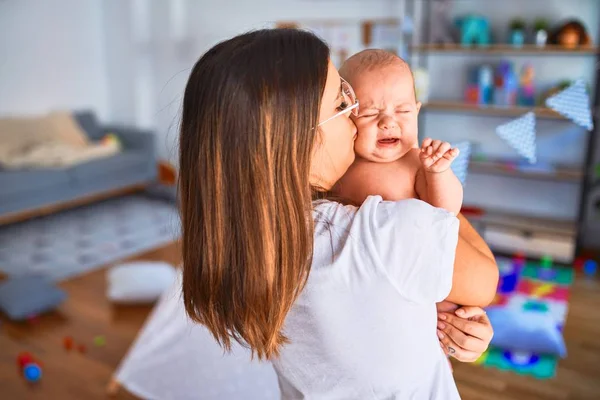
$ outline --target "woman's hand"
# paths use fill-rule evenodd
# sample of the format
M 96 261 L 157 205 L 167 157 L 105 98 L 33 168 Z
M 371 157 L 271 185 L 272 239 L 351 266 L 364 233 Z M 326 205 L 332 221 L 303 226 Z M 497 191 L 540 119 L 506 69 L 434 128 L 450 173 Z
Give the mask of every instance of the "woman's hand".
M 487 348 L 493 336 L 493 329 L 489 320 L 484 310 L 478 307 L 467 306 L 459 308 L 456 304 L 445 301 L 437 304 L 438 314 L 438 331 L 437 331 L 441 346 L 445 353 L 452 356 L 458 360 L 464 362 L 472 362 L 478 359 Z

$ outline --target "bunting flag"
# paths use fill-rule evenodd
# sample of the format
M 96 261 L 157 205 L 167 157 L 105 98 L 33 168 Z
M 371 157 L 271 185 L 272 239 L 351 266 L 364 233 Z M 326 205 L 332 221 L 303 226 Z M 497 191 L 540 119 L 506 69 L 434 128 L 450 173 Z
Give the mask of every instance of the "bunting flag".
M 467 141 L 464 141 L 453 144 L 452 148 L 457 148 L 460 152 L 458 156 L 451 165 L 451 169 L 460 181 L 464 188 L 468 172 L 468 167 L 470 159 L 471 149 L 471 143 Z
M 536 163 L 537 159 L 536 152 L 536 145 L 535 116 L 534 112 L 528 112 L 528 113 L 516 119 L 501 125 L 496 128 L 497 135 L 505 141 L 522 156 L 528 160 L 532 164 Z
M 546 99 L 545 105 L 577 124 L 585 128 L 590 131 L 593 129 L 593 123 L 589 96 L 586 90 L 586 83 L 581 78 L 562 91 Z

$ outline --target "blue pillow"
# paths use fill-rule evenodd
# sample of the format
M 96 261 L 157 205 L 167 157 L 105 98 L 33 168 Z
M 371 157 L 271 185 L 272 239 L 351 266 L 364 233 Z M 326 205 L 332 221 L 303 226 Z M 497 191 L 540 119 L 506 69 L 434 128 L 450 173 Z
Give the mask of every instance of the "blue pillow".
M 23 276 L 12 277 L 0 283 L 0 309 L 13 320 L 23 320 L 55 308 L 67 298 L 66 293 L 52 284 L 49 280 L 41 276 L 33 275 Z
M 503 348 L 516 351 L 525 351 L 533 353 L 557 355 L 563 358 L 566 356 L 566 348 L 563 337 L 558 328 L 556 320 L 550 313 L 537 311 L 525 310 L 517 310 L 506 307 L 492 307 L 487 310 L 487 314 L 490 320 L 494 330 L 494 336 L 491 342 L 492 345 Z

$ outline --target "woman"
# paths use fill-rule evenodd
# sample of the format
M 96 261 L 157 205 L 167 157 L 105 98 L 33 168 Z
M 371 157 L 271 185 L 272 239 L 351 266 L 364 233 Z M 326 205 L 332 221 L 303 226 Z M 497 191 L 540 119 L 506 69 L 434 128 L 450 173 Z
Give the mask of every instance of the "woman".
M 260 358 L 273 359 L 284 398 L 362 399 L 373 398 L 459 398 L 446 361 L 437 344 L 435 303 L 445 298 L 454 303 L 484 305 L 492 301 L 499 273 L 484 243 L 466 222 L 460 225 L 454 216 L 416 200 L 382 202 L 380 196 L 369 197 L 359 209 L 327 200 L 314 201 L 332 187 L 354 160 L 353 143 L 356 130 L 348 115 L 359 107 L 352 91 L 329 61 L 329 48 L 312 34 L 296 30 L 263 30 L 241 35 L 212 47 L 193 67 L 184 95 L 180 143 L 180 183 L 183 227 L 184 301 L 189 316 L 207 327 L 226 350 L 234 339 L 247 345 Z M 480 309 L 467 309 L 468 315 L 479 315 L 483 322 L 459 326 L 459 320 L 448 313 L 439 333 L 448 350 L 481 352 L 489 340 L 481 331 L 490 332 Z

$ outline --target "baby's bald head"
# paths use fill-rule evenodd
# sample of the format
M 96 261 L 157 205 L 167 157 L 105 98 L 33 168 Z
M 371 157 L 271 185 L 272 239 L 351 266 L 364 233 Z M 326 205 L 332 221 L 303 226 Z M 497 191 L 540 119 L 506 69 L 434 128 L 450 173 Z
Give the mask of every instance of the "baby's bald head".
M 352 84 L 352 82 L 357 75 L 367 71 L 370 71 L 390 66 L 395 66 L 404 71 L 412 75 L 409 65 L 401 58 L 390 52 L 379 49 L 367 49 L 355 54 L 346 60 L 339 71 L 340 75 L 347 81 Z

